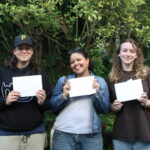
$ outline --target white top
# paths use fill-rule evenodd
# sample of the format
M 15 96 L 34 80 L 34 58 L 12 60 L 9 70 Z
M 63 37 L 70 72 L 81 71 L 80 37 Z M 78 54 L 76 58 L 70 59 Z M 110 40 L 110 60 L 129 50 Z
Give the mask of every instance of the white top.
M 92 101 L 90 97 L 86 97 L 78 100 L 73 100 L 73 97 L 69 105 L 64 108 L 57 117 L 55 122 L 54 125 L 54 129 L 56 129 L 65 132 L 78 134 L 82 134 L 91 133 L 92 131 L 92 115 L 94 110 Z

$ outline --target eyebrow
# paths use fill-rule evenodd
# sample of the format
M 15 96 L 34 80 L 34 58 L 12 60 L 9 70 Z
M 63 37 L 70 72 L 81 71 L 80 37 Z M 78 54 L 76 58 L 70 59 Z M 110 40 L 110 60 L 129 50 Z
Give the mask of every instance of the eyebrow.
M 120 48 L 123 50 L 127 50 L 129 49 L 127 48 Z M 128 50 L 136 50 L 133 48 L 131 49 Z

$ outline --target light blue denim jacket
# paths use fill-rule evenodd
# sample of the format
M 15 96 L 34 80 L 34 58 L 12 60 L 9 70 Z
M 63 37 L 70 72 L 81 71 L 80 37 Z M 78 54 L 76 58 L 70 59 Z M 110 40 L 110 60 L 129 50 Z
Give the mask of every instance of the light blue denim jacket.
M 80 99 L 82 97 L 91 97 L 92 101 L 93 101 L 93 105 L 95 109 L 94 114 L 93 112 L 92 129 L 92 133 L 102 132 L 101 131 L 102 127 L 99 114 L 103 114 L 109 112 L 110 107 L 109 96 L 108 88 L 106 83 L 104 79 L 100 77 L 96 76 L 92 73 L 91 72 L 91 76 L 95 76 L 94 77 L 100 85 L 100 87 L 99 91 L 95 94 L 84 96 L 77 97 L 64 99 L 62 95 L 63 89 L 63 87 L 66 81 L 66 80 L 74 78 L 77 76 L 75 74 L 67 76 L 60 77 L 56 85 L 52 94 L 51 101 L 50 99 L 50 104 L 51 108 L 54 113 L 61 113 L 60 111 L 65 107 L 68 105 L 71 100 Z

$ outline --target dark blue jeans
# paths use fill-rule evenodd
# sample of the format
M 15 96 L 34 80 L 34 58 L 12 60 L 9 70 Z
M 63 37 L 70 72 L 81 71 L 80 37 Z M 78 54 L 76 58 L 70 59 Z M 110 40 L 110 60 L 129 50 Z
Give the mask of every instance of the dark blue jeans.
M 102 133 L 85 134 L 76 134 L 68 133 L 56 130 L 54 132 L 52 146 L 52 150 L 103 150 L 103 140 L 101 134 Z

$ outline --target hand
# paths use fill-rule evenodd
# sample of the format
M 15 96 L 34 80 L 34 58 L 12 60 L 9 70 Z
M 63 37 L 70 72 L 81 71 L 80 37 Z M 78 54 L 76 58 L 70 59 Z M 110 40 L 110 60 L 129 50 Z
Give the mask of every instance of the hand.
M 137 99 L 141 104 L 142 106 L 146 106 L 148 99 L 147 93 L 145 92 L 143 93 L 142 93 L 140 98 L 138 99 Z
M 120 111 L 123 106 L 123 105 L 120 101 L 116 100 L 112 103 L 114 104 L 111 104 L 111 108 L 113 112 L 117 112 Z
M 36 93 L 36 96 L 38 100 L 38 104 L 42 105 L 44 103 L 46 96 L 45 90 L 42 89 L 40 90 Z
M 93 88 L 97 90 L 95 91 L 98 92 L 100 87 L 99 82 L 98 84 L 97 80 L 94 79 L 93 82 Z
M 65 85 L 63 87 L 63 97 L 65 98 L 69 96 L 69 92 L 71 88 L 70 83 L 68 80 Z
M 15 91 L 13 91 L 9 92 L 9 94 L 7 96 L 6 101 L 6 105 L 9 105 L 16 101 L 17 101 L 17 99 L 21 96 L 19 92 Z

